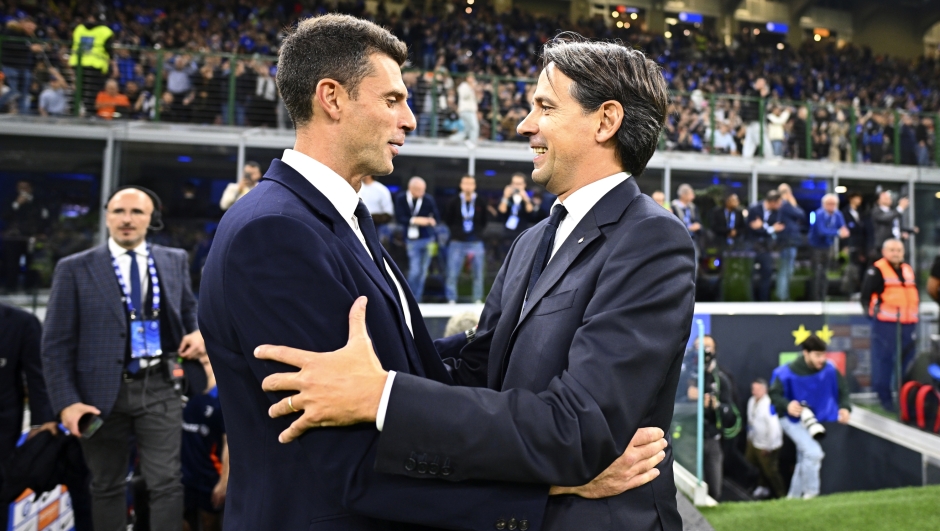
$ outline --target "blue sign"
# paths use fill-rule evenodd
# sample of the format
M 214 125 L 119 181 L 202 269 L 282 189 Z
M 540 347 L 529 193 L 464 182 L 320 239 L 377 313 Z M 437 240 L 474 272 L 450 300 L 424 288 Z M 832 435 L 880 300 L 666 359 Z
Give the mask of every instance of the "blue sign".
M 684 12 L 679 12 L 678 19 L 680 22 L 692 24 L 699 23 L 703 23 L 704 19 L 703 14 Z
M 766 27 L 767 31 L 774 33 L 783 34 L 787 34 L 789 30 L 788 28 L 788 24 L 777 22 L 767 22 Z

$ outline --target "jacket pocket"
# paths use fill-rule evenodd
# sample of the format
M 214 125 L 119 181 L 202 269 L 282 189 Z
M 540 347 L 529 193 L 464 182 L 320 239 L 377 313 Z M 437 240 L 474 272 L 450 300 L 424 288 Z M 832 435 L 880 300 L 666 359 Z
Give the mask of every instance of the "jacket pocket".
M 544 315 L 560 311 L 572 307 L 578 289 L 576 288 L 571 290 L 549 296 L 544 298 L 539 301 L 538 306 L 533 312 L 534 315 Z

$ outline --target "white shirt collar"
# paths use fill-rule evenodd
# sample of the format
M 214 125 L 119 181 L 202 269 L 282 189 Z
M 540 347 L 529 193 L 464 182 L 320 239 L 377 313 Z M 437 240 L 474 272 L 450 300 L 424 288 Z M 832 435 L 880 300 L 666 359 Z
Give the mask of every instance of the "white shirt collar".
M 558 204 L 563 204 L 568 213 L 564 221 L 567 225 L 569 221 L 577 221 L 572 225 L 574 226 L 593 208 L 600 199 L 604 197 L 607 193 L 631 176 L 625 172 L 621 172 L 593 182 L 578 189 L 562 202 L 557 198 L 551 208 Z
M 108 238 L 108 247 L 112 256 L 116 258 L 127 255 L 128 250 L 120 246 L 113 238 Z M 147 256 L 147 243 L 145 241 L 132 250 L 139 256 Z
M 353 218 L 360 199 L 358 194 L 346 180 L 331 169 L 325 165 L 303 153 L 287 148 L 280 160 L 291 167 L 299 173 L 327 198 L 345 220 Z

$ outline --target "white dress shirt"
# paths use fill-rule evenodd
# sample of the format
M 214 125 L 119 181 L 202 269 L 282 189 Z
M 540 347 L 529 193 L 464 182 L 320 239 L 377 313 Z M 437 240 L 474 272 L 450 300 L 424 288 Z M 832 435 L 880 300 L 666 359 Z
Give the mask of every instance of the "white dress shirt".
M 131 288 L 130 284 L 131 280 L 130 272 L 131 266 L 131 258 L 128 254 L 128 250 L 120 246 L 113 238 L 109 238 L 108 245 L 111 255 L 117 262 L 118 267 L 124 280 L 129 290 Z M 143 242 L 132 250 L 136 253 L 141 287 L 141 294 L 142 298 L 146 296 L 150 277 L 147 262 L 147 242 Z M 142 309 L 134 308 L 139 314 Z
M 372 215 L 379 214 L 386 214 L 394 216 L 394 208 L 391 193 L 385 185 L 377 181 L 374 181 L 370 184 L 362 183 L 359 193 L 360 197 Z
M 348 182 L 328 167 L 303 153 L 290 149 L 286 149 L 281 160 L 299 173 L 310 182 L 313 186 L 325 196 L 347 222 L 369 255 L 374 259 L 361 231 L 355 213 L 360 199 L 356 192 Z M 383 259 L 387 273 L 394 283 L 396 288 L 399 300 L 402 306 L 405 321 L 409 331 L 413 334 L 410 308 L 401 286 L 387 262 Z M 380 432 L 383 424 L 392 382 L 396 371 L 389 371 L 385 389 L 381 398 L 376 424 Z
M 747 438 L 757 450 L 773 451 L 782 447 L 783 441 L 779 417 L 770 411 L 771 401 L 769 396 L 765 395 L 757 402 L 753 396 L 749 398 L 747 409 L 748 421 L 748 429 Z

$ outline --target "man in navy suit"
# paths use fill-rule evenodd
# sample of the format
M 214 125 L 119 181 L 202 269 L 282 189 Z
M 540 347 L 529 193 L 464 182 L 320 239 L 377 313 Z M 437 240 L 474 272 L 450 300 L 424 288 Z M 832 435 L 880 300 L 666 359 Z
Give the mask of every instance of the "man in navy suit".
M 780 219 L 780 211 L 783 199 L 780 193 L 776 190 L 771 190 L 766 195 L 764 201 L 753 204 L 748 210 L 747 221 L 748 225 L 747 238 L 748 245 L 755 253 L 755 264 L 759 271 L 759 282 L 756 292 L 757 301 L 770 301 L 771 285 L 774 266 L 772 252 L 776 247 L 778 234 L 785 230 L 786 226 Z
M 395 207 L 396 222 L 403 227 L 409 263 L 408 278 L 408 283 L 416 300 L 420 302 L 423 296 L 424 286 L 431 259 L 430 245 L 435 241 L 435 228 L 439 219 L 440 215 L 433 197 L 426 194 L 426 182 L 420 177 L 412 177 L 409 181 L 407 191 L 396 198 Z
M 478 330 L 469 345 L 447 351 L 455 387 L 417 374 L 398 373 L 379 366 L 361 323 L 361 304 L 353 308 L 351 326 L 360 330 L 345 347 L 323 355 L 267 345 L 259 349 L 258 359 L 285 361 L 302 368 L 299 373 L 268 376 L 262 386 L 269 391 L 301 391 L 277 403 L 270 412 L 276 418 L 300 408 L 305 411 L 282 436 L 287 441 L 311 427 L 373 422 L 383 431 L 378 440 L 375 470 L 415 478 L 433 477 L 431 466 L 449 467 L 445 480 L 459 482 L 486 478 L 580 486 L 614 462 L 641 425 L 668 429 L 694 306 L 694 252 L 688 230 L 678 219 L 639 191 L 636 181 L 655 150 L 669 99 L 660 69 L 639 51 L 611 43 L 588 42 L 576 38 L 552 40 L 542 52 L 546 64 L 534 95 L 533 110 L 518 127 L 535 152 L 533 180 L 558 196 L 550 217 L 517 238 L 489 294 Z M 658 480 L 600 501 L 574 495 L 551 496 L 546 507 L 544 529 L 681 530 L 670 451 L 666 452 Z M 376 348 L 382 349 L 367 312 L 364 319 Z M 522 528 L 517 520 L 498 521 L 496 529 Z
M 126 490 L 130 437 L 135 434 L 142 472 L 150 495 L 151 529 L 171 531 L 182 527 L 183 489 L 180 480 L 180 452 L 181 400 L 172 383 L 169 363 L 179 355 L 196 356 L 205 349 L 196 322 L 196 300 L 192 293 L 187 252 L 146 243 L 148 229 L 161 229 L 156 195 L 144 188 L 128 187 L 117 191 L 106 204 L 106 222 L 111 236 L 107 243 L 59 261 L 54 272 L 42 339 L 42 365 L 52 408 L 72 434 L 80 435 L 79 421 L 85 414 L 99 415 L 105 422 L 91 438 L 81 438 L 83 455 L 91 473 L 92 512 L 96 531 L 122 531 L 127 525 Z

